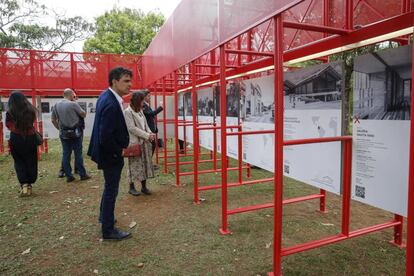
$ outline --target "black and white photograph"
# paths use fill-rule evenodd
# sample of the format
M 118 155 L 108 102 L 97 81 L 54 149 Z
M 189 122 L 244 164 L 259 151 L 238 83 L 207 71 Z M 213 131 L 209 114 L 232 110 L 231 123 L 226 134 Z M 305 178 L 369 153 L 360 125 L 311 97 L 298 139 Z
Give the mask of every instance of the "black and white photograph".
M 191 91 L 189 92 L 185 92 L 183 96 L 184 98 L 184 104 L 185 116 L 192 116 L 192 93 Z
M 50 113 L 50 103 L 48 102 L 42 102 L 41 105 L 41 112 L 44 113 Z
M 210 88 L 204 88 L 206 89 L 202 89 L 197 92 L 197 115 L 202 116 L 206 116 L 213 117 L 214 113 L 213 94 L 213 90 Z
M 410 120 L 410 104 L 412 76 L 411 72 L 412 68 L 411 61 L 412 46 L 398 47 L 400 48 L 386 50 L 357 57 L 354 66 L 354 99 L 353 97 L 354 116 L 359 119 L 370 120 Z
M 293 109 L 303 110 L 314 109 L 341 109 L 341 105 L 343 86 L 342 62 L 338 61 L 339 62 L 326 63 L 310 66 L 302 69 L 298 69 L 284 73 L 284 106 L 286 110 Z
M 227 117 L 239 117 L 240 103 L 240 96 L 241 92 L 244 88 L 241 82 L 232 82 L 227 84 L 226 94 L 227 108 Z M 215 85 L 214 90 L 214 100 L 215 112 L 216 116 L 220 116 L 220 87 Z
M 274 123 L 274 92 L 273 75 L 244 81 L 241 84 L 242 89 L 240 89 L 241 93 L 241 98 L 240 102 L 241 106 L 241 115 L 242 121 L 250 122 L 265 123 Z

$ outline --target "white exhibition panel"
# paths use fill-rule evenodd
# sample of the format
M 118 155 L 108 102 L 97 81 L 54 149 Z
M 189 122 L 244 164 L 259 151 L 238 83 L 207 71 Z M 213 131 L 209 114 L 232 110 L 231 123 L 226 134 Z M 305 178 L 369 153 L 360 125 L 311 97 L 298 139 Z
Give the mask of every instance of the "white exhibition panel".
M 340 142 L 319 144 L 312 144 L 284 147 L 284 175 L 311 185 L 337 194 L 341 194 L 341 146 Z M 294 95 L 285 95 L 284 140 L 341 136 L 341 99 L 327 101 L 309 100 L 313 94 L 309 93 L 306 97 Z M 274 90 L 274 75 L 244 81 L 244 94 L 242 100 L 243 131 L 274 130 L 273 100 Z M 247 135 L 243 137 L 243 160 L 251 164 L 269 171 L 274 172 L 274 134 L 261 134 L 259 135 Z M 336 64 L 326 64 L 339 71 L 341 66 Z M 305 75 L 301 69 L 289 74 Z M 321 68 L 318 72 L 326 71 L 326 68 Z M 291 78 L 300 79 L 296 75 Z
M 39 121 L 43 121 L 43 134 L 45 138 L 54 139 L 59 138 L 59 134 L 57 129 L 52 125 L 51 118 L 52 110 L 55 104 L 59 102 L 63 98 L 40 98 L 42 103 L 38 104 L 39 111 L 43 111 L 38 119 Z M 77 101 L 81 106 L 87 113 L 85 120 L 85 131 L 84 133 L 85 137 L 90 137 L 92 130 L 95 116 L 96 104 L 97 98 L 81 98 Z M 9 139 L 10 134 L 8 130 L 5 125 L 5 113 L 7 112 L 2 112 L 3 123 L 4 123 L 3 131 L 5 139 Z M 2 97 L 2 103 L 7 105 L 8 98 Z M 31 98 L 28 99 L 31 101 Z
M 172 96 L 166 96 L 165 110 L 164 110 L 157 115 L 157 119 L 162 121 L 164 117 L 163 113 L 165 112 L 166 114 L 166 118 L 167 120 L 172 119 L 174 119 L 174 97 Z M 175 137 L 175 133 L 174 124 L 168 123 L 166 125 L 167 135 L 167 139 L 169 138 L 173 138 Z M 155 99 L 152 95 L 151 98 L 152 107 L 154 110 L 160 106 L 163 106 L 163 97 L 157 97 L 157 103 L 155 103 Z M 163 123 L 159 121 L 157 125 L 158 129 L 158 138 L 163 138 L 164 128 Z
M 353 138 L 352 183 L 352 199 L 365 203 L 402 216 L 407 216 L 409 147 L 410 113 L 409 114 L 411 92 L 412 70 L 411 56 L 412 50 L 410 45 L 361 56 L 355 59 L 354 72 L 354 105 Z

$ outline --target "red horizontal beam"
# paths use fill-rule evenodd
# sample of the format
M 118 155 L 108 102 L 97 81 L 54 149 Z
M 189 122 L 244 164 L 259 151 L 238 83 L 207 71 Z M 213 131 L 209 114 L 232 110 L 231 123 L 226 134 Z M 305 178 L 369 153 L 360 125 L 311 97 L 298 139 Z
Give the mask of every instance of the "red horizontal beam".
M 198 174 L 202 174 L 213 173 L 220 172 L 223 170 L 219 169 L 215 169 L 217 170 L 212 169 L 210 170 L 204 170 L 198 171 Z M 190 172 L 185 172 L 178 174 L 181 176 L 185 176 L 192 175 L 195 173 L 192 171 Z M 231 168 L 227 168 L 227 171 L 234 171 L 240 169 L 237 167 L 233 167 Z M 249 168 L 246 166 L 241 167 L 244 169 L 245 169 Z
M 196 76 L 213 76 L 213 74 L 200 73 L 196 73 Z M 177 75 L 187 76 L 191 76 L 193 74 L 189 73 L 178 73 Z
M 191 157 L 194 155 L 192 154 L 179 154 L 179 157 Z M 210 155 L 210 153 L 199 153 L 199 156 L 208 155 Z M 169 156 L 166 157 L 168 158 L 174 158 L 177 156 L 173 155 L 169 155 Z
M 317 25 L 313 24 L 306 23 L 292 22 L 286 21 L 282 23 L 285 28 L 299 29 L 303 30 L 319 32 L 326 33 L 342 35 L 345 35 L 349 33 L 349 31 L 344 29 L 326 26 Z
M 270 52 L 263 52 L 253 51 L 243 50 L 229 49 L 224 50 L 228 53 L 234 54 L 249 55 L 255 55 L 262 56 L 273 57 L 274 55 L 274 53 Z
M 393 227 L 401 224 L 401 221 L 392 221 L 388 222 L 353 231 L 350 232 L 348 236 L 341 234 L 334 236 L 302 244 L 289 247 L 282 249 L 282 256 L 286 256 L 297 253 L 321 247 L 322 246 L 327 245 L 348 239 L 378 231 Z
M 184 162 L 179 162 L 179 165 L 193 165 L 194 163 L 194 161 L 182 161 Z M 214 160 L 210 159 L 212 160 L 199 160 L 198 163 L 207 163 L 214 162 Z M 176 163 L 177 162 L 173 162 L 171 163 L 167 163 L 167 165 L 175 165 Z M 222 160 L 216 160 L 219 162 Z
M 246 135 L 266 134 L 273 134 L 276 132 L 273 130 L 259 130 L 257 131 L 249 131 L 231 132 L 227 132 L 226 135 L 229 136 Z
M 221 65 L 211 64 L 196 64 L 197 67 L 206 67 L 215 68 L 219 68 L 220 66 Z M 225 66 L 228 68 L 238 68 L 238 66 L 228 65 Z
M 266 179 L 261 179 L 246 181 L 244 181 L 240 183 L 228 183 L 227 187 L 233 187 L 249 185 L 258 184 L 262 183 L 273 182 L 274 179 L 272 178 L 264 178 Z M 203 191 L 210 190 L 219 189 L 222 187 L 221 184 L 215 184 L 217 185 L 213 185 L 203 186 L 199 188 L 199 191 Z
M 352 140 L 352 136 L 341 136 L 339 137 L 332 137 L 316 138 L 300 139 L 284 141 L 283 143 L 285 146 L 298 145 L 308 144 L 315 143 L 319 143 L 336 142 L 343 141 Z
M 274 203 L 267 203 L 265 204 L 255 205 L 244 207 L 242 207 L 231 210 L 228 211 L 228 215 L 232 215 L 234 214 L 252 211 L 274 207 Z M 325 196 L 321 194 L 313 194 L 315 195 L 311 195 L 299 197 L 288 199 L 283 200 L 283 204 L 285 205 L 295 203 L 302 202 L 320 198 Z
M 210 130 L 219 129 L 222 127 L 218 126 L 209 126 L 205 127 L 196 127 L 196 129 L 201 130 Z M 236 129 L 240 127 L 241 126 L 226 126 L 227 129 Z

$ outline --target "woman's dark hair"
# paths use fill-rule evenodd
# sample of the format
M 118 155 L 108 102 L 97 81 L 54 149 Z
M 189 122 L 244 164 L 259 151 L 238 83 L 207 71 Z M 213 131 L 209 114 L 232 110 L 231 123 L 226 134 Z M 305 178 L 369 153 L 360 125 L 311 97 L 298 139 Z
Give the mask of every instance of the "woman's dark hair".
M 135 112 L 138 112 L 141 108 L 141 103 L 144 101 L 145 97 L 145 93 L 142 91 L 136 91 L 132 93 L 130 101 L 130 104 L 132 108 Z
M 122 76 L 126 75 L 130 77 L 134 76 L 133 75 L 131 70 L 121 67 L 116 67 L 111 70 L 109 74 L 109 86 L 112 87 L 112 81 L 115 80 L 119 81 L 120 80 Z
M 36 110 L 21 91 L 13 91 L 10 96 L 8 101 L 8 105 L 9 109 L 8 111 L 12 118 L 16 129 L 21 132 L 24 133 L 33 128 L 33 124 L 35 120 L 36 114 Z

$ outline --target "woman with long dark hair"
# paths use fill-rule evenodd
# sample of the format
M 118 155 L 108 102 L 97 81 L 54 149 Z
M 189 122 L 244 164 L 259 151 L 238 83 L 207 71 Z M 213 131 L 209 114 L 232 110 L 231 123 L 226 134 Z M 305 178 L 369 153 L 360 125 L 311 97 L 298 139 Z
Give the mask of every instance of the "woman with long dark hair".
M 134 186 L 134 182 L 141 182 L 141 192 L 147 195 L 152 194 L 146 185 L 146 179 L 154 177 L 154 169 L 152 161 L 152 146 L 151 142 L 155 140 L 155 134 L 151 132 L 146 120 L 145 116 L 143 113 L 143 109 L 145 94 L 140 91 L 137 92 L 133 92 L 131 98 L 129 107 L 124 111 L 125 119 L 130 137 L 130 146 L 138 143 L 141 147 L 141 156 L 128 157 L 128 177 L 130 186 L 129 193 L 135 196 L 139 195 Z
M 30 196 L 32 193 L 32 186 L 37 179 L 38 170 L 37 149 L 37 145 L 35 135 L 35 130 L 33 125 L 36 117 L 36 110 L 21 91 L 15 91 L 10 94 L 8 105 L 8 110 L 6 114 L 6 125 L 10 132 L 10 136 L 9 145 L 11 150 L 11 154 L 14 160 L 14 164 L 18 180 L 20 183 L 21 187 L 20 196 Z

